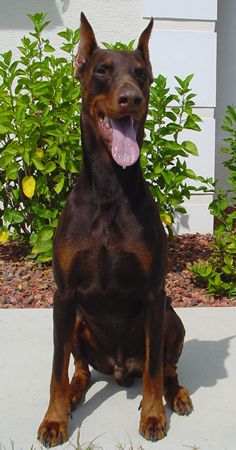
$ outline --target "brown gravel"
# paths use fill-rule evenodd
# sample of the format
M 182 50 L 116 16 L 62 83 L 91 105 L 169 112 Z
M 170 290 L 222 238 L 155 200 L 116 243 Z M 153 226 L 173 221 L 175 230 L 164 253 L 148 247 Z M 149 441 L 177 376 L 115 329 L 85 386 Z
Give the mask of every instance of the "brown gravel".
M 193 307 L 197 306 L 206 307 L 212 306 L 219 307 L 236 306 L 236 298 L 218 297 L 208 295 L 206 289 L 196 286 L 193 282 L 193 277 L 186 267 L 186 263 L 197 261 L 198 259 L 207 260 L 211 253 L 209 245 L 214 240 L 212 234 L 207 234 L 203 235 L 198 233 L 196 234 L 188 234 L 176 236 L 169 246 L 169 268 L 167 276 L 166 288 L 167 294 L 172 297 L 172 305 L 175 307 Z
M 41 266 L 26 257 L 28 249 L 16 243 L 11 243 L 6 245 L 0 245 L 0 308 L 48 308 L 52 306 L 52 300 L 55 289 L 55 284 L 53 280 L 51 265 L 45 265 Z M 191 273 L 186 268 L 186 264 L 200 259 L 207 259 L 210 253 L 209 243 L 213 240 L 212 235 L 190 234 L 184 234 L 186 235 L 176 236 L 169 246 L 169 268 L 166 287 L 167 294 L 172 297 L 173 307 L 218 306 L 236 306 L 236 299 L 228 299 L 224 297 L 218 298 L 207 295 L 205 289 L 197 287 L 193 284 Z

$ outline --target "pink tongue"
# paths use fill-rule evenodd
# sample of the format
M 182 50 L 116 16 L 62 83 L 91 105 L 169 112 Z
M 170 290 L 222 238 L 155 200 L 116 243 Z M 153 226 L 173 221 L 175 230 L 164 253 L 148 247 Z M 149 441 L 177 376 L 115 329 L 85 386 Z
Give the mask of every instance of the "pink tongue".
M 129 116 L 122 119 L 117 120 L 109 119 L 113 129 L 112 148 L 112 156 L 116 163 L 125 168 L 134 164 L 137 160 L 139 156 L 140 152 L 136 139 L 136 134 L 133 127 L 133 120 L 131 116 Z

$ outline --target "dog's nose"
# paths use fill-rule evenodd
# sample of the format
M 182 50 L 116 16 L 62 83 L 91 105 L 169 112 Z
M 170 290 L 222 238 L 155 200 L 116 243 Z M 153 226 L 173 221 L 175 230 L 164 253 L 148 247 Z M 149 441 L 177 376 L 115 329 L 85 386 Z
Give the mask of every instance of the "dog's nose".
M 143 98 L 142 93 L 132 87 L 128 87 L 121 89 L 120 94 L 118 98 L 118 104 L 124 109 L 134 108 L 135 109 L 139 106 L 140 106 L 143 100 Z

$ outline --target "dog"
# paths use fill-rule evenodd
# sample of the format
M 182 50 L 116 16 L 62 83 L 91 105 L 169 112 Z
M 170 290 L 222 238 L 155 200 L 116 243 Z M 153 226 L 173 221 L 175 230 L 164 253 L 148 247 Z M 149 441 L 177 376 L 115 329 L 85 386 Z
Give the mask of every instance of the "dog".
M 54 298 L 53 314 L 54 326 L 54 352 L 49 406 L 38 432 L 38 440 L 47 447 L 55 446 L 68 440 L 68 413 L 77 406 L 89 382 L 91 366 L 102 373 L 113 375 L 119 385 L 130 387 L 136 376 L 143 376 L 143 396 L 140 406 L 141 412 L 139 432 L 147 440 L 156 441 L 166 437 L 167 424 L 163 399 L 177 414 L 188 415 L 192 410 L 192 403 L 187 389 L 179 385 L 176 367 L 183 345 L 185 331 L 182 323 L 165 294 L 165 280 L 167 260 L 167 238 L 155 202 L 143 177 L 140 162 L 140 152 L 144 135 L 144 126 L 148 108 L 150 86 L 153 80 L 148 44 L 153 24 L 153 18 L 141 34 L 136 51 L 116 51 L 99 48 L 92 28 L 85 16 L 81 13 L 81 35 L 75 63 L 75 77 L 79 79 L 82 87 L 81 131 L 83 163 L 78 181 L 68 197 L 54 239 L 53 269 L 57 288 Z M 68 376 L 68 366 L 71 353 L 74 357 L 75 371 L 70 382 Z

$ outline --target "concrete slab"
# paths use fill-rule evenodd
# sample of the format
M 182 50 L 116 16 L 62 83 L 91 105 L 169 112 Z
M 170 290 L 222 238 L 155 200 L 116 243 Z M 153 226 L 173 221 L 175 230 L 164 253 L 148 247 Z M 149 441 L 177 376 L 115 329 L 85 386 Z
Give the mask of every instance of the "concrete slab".
M 189 388 L 194 405 L 194 412 L 188 417 L 180 417 L 168 411 L 169 431 L 165 439 L 157 443 L 146 442 L 138 433 L 139 414 L 138 409 L 142 389 L 141 382 L 137 381 L 133 387 L 128 389 L 119 387 L 110 377 L 106 377 L 93 371 L 92 376 L 92 383 L 88 391 L 84 402 L 75 412 L 69 426 L 70 442 L 57 448 L 61 450 L 75 448 L 79 450 L 88 448 L 108 450 L 188 450 L 236 450 L 236 391 L 235 387 L 236 373 L 236 308 L 199 308 L 197 309 L 178 309 L 179 313 L 184 322 L 187 332 L 184 350 L 179 367 L 180 382 Z M 36 440 L 37 428 L 47 407 L 52 356 L 52 310 L 0 310 L 0 450 L 11 450 L 14 446 L 14 450 L 38 450 L 43 447 Z M 78 435 L 81 447 L 76 447 Z M 92 441 L 93 447 L 88 446 Z

